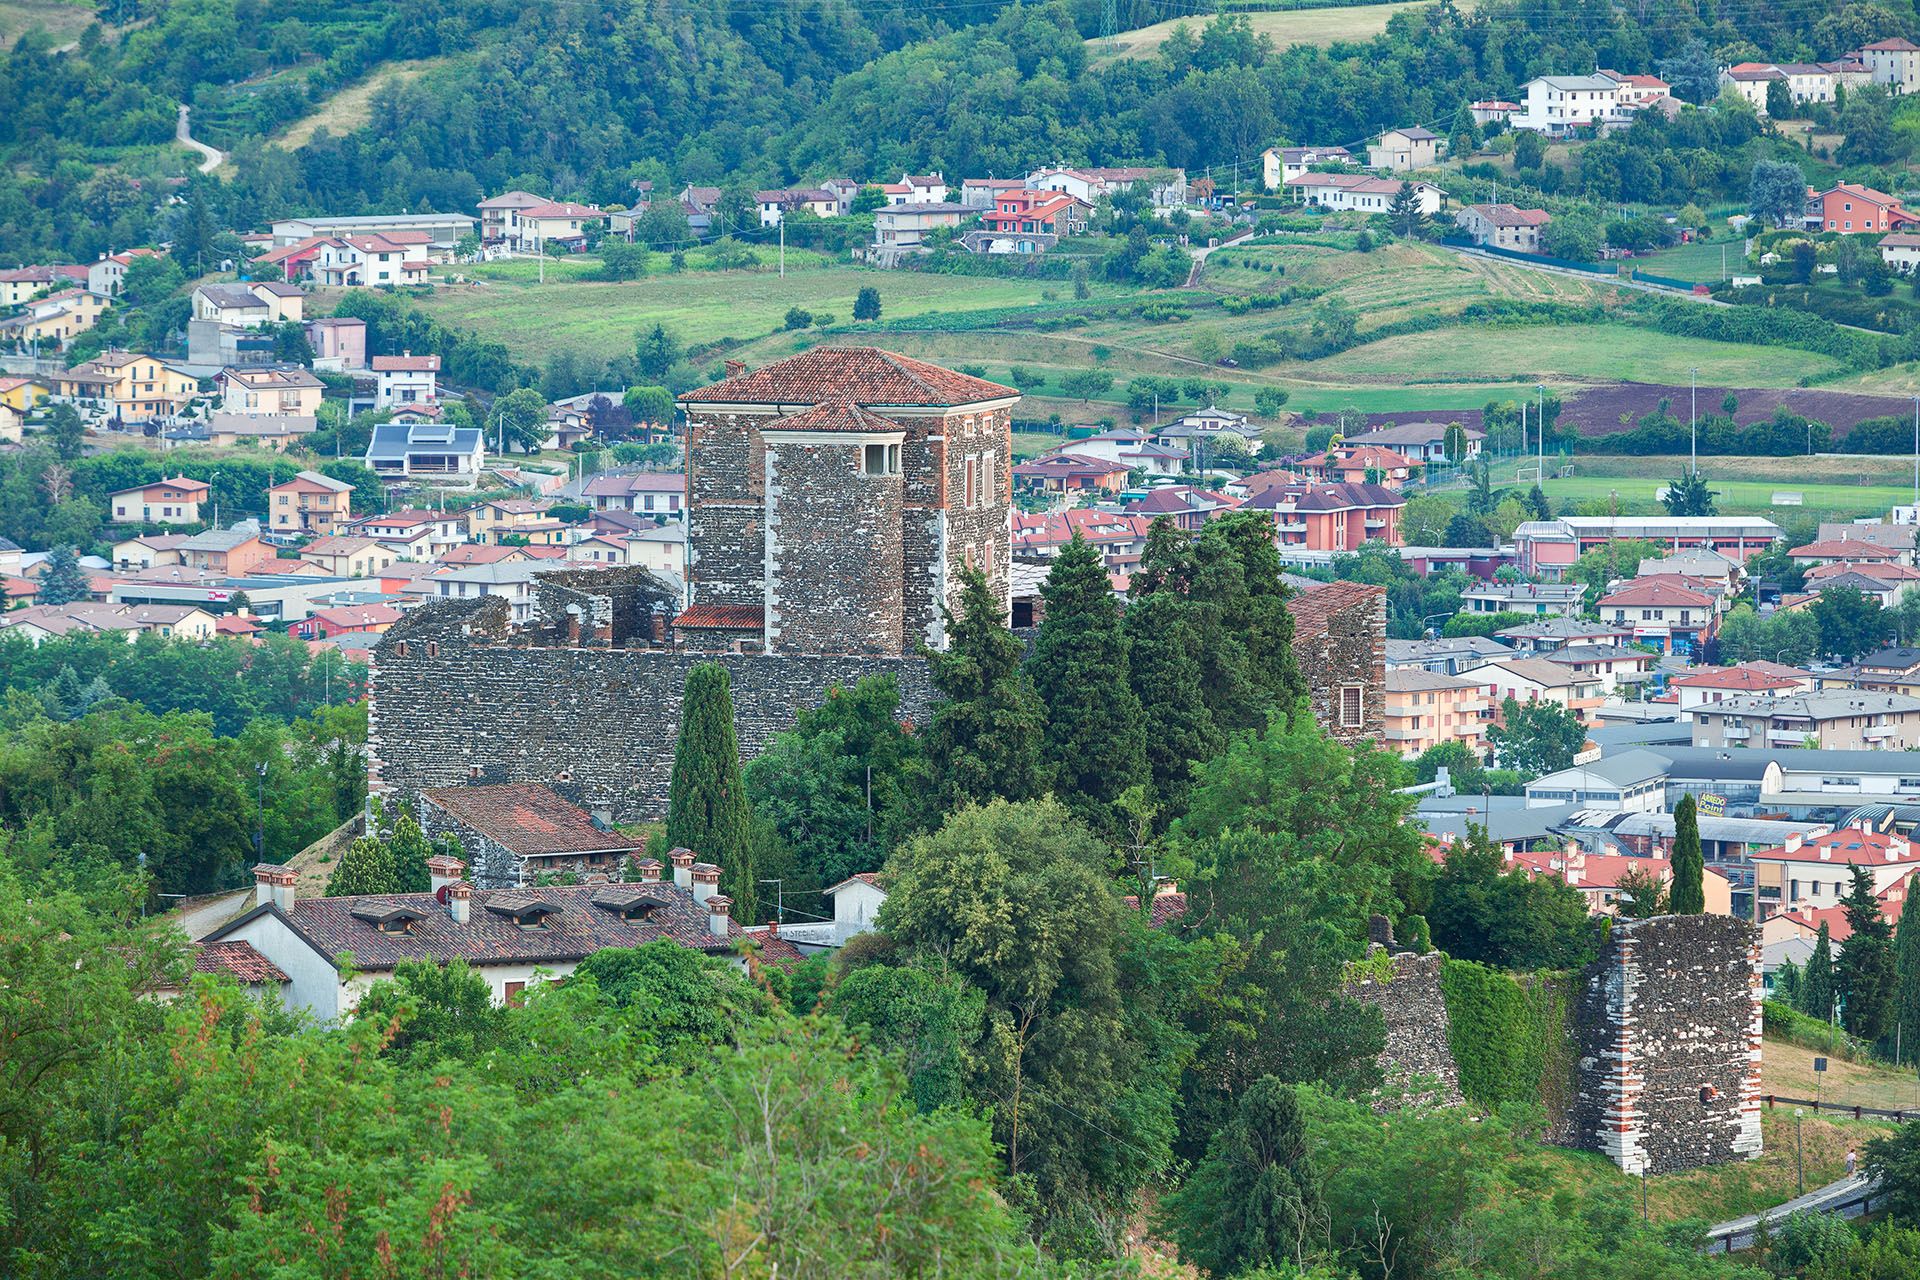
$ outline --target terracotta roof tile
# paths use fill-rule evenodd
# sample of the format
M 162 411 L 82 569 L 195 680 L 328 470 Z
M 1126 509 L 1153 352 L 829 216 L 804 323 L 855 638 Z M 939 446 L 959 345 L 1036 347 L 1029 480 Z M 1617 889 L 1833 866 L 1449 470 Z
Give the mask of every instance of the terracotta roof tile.
M 748 605 L 724 605 L 707 603 L 691 605 L 673 620 L 676 627 L 697 628 L 759 628 L 764 626 L 764 607 Z
M 541 784 L 496 784 L 429 789 L 421 795 L 458 821 L 490 837 L 516 854 L 528 855 L 639 850 L 644 846 L 631 838 L 597 828 L 587 813 Z
M 862 408 L 850 399 L 839 398 L 820 403 L 800 412 L 775 419 L 761 429 L 768 431 L 877 433 L 899 433 L 905 429 L 899 424 Z
M 815 405 L 831 400 L 849 400 L 857 404 L 942 407 L 1016 396 L 1016 390 L 899 354 L 869 347 L 841 348 L 823 346 L 684 394 L 680 400 L 690 404 L 725 402 L 760 404 Z
M 194 972 L 208 974 L 228 974 L 242 984 L 291 981 L 288 976 L 244 939 L 195 945 L 193 952 Z

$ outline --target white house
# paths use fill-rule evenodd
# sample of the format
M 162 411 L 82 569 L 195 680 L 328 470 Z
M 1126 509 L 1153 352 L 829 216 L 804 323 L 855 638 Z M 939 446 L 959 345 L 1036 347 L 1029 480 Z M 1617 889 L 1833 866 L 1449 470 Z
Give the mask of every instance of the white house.
M 1438 162 L 1442 139 L 1439 135 L 1419 126 L 1387 130 L 1378 142 L 1368 147 L 1368 168 L 1400 171 L 1431 167 Z
M 389 482 L 421 481 L 444 487 L 474 488 L 484 464 L 484 440 L 479 428 L 465 428 L 434 422 L 387 423 L 376 425 L 362 461 L 377 475 Z
M 369 365 L 376 376 L 376 409 L 393 408 L 410 405 L 434 403 L 437 399 L 437 378 L 441 362 L 437 353 L 414 357 L 409 350 L 399 356 L 374 356 Z
M 1271 191 L 1280 191 L 1286 180 L 1306 174 L 1315 165 L 1330 164 L 1353 165 L 1357 161 L 1346 148 L 1338 146 L 1325 147 L 1300 147 L 1270 148 L 1262 154 L 1264 186 Z
M 196 287 L 191 301 L 193 318 L 246 328 L 253 328 L 284 321 L 302 322 L 305 293 L 298 286 L 277 281 L 256 281 L 230 284 L 209 284 Z
M 1898 232 L 1884 236 L 1879 242 L 1878 247 L 1884 263 L 1893 270 L 1903 273 L 1910 273 L 1920 266 L 1920 235 Z
M 422 246 L 393 240 L 381 235 L 351 235 L 331 238 L 325 241 L 312 267 L 313 276 L 320 284 L 333 287 L 414 285 L 426 283 L 431 265 Z
M 1593 126 L 1619 116 L 1620 82 L 1606 76 L 1546 76 L 1529 81 L 1524 87 L 1524 110 L 1510 121 L 1512 127 L 1558 137 L 1564 136 L 1578 128 Z
M 1920 46 L 1904 38 L 1896 37 L 1863 46 L 1854 56 L 1866 65 L 1874 84 L 1886 86 L 1890 93 L 1897 95 L 1913 92 L 1920 88 Z
M 116 254 L 104 254 L 94 262 L 88 265 L 86 286 L 90 291 L 112 297 L 120 294 L 123 290 L 125 274 L 129 266 L 139 258 L 157 256 L 156 250 L 139 248 Z
M 253 368 L 228 368 L 218 377 L 223 389 L 222 411 L 230 414 L 316 416 L 324 394 L 325 384 L 305 367 L 290 365 Z
M 1311 172 L 1286 181 L 1283 188 L 1302 202 L 1338 210 L 1380 214 L 1388 212 L 1403 186 L 1411 187 L 1414 200 L 1422 215 L 1439 214 L 1447 194 L 1435 185 L 1419 181 L 1408 182 L 1398 179 L 1369 177 L 1358 174 L 1318 173 Z
M 287 868 L 264 864 L 255 868 L 255 905 L 243 915 L 206 936 L 206 944 L 246 941 L 287 977 L 286 1003 L 325 1025 L 349 1016 L 374 982 L 390 975 L 400 961 L 464 959 L 487 982 L 494 1004 L 514 1003 L 530 984 L 565 976 L 587 957 L 606 947 L 634 947 L 665 938 L 709 955 L 731 957 L 743 932 L 730 916 L 731 900 L 718 892 L 720 869 L 675 849 L 672 882 L 659 881 L 659 862 L 642 861 L 639 882 L 486 890 L 462 880 L 463 862 L 444 856 L 429 859 L 430 892 L 315 899 L 296 896 L 297 875 Z

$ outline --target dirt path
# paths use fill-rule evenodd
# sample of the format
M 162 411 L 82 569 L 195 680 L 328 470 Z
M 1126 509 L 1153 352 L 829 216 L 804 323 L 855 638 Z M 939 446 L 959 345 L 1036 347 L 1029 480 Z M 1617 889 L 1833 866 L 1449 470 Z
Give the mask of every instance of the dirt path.
M 229 154 L 195 140 L 191 135 L 189 127 L 190 108 L 185 104 L 181 104 L 178 111 L 176 138 L 178 142 L 200 154 L 204 158 L 197 168 L 201 174 L 211 174 L 227 160 Z

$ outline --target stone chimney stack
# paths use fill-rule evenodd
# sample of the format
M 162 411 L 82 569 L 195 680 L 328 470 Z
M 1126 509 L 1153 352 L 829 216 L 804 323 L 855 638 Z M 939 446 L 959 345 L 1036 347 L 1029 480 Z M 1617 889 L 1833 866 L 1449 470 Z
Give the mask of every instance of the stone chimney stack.
M 464 863 L 459 859 L 444 855 L 437 855 L 427 859 L 426 864 L 429 871 L 431 891 L 438 895 L 442 889 L 462 881 Z
M 706 904 L 709 914 L 709 924 L 711 933 L 718 938 L 725 938 L 729 936 L 729 913 L 732 900 L 724 895 L 716 893 L 706 899 Z
M 636 865 L 642 883 L 656 883 L 660 881 L 663 864 L 658 860 L 650 857 L 640 860 Z
M 447 886 L 447 899 L 452 921 L 458 925 L 466 925 L 470 919 L 470 910 L 474 887 L 463 881 L 457 881 Z
M 671 849 L 669 857 L 672 866 L 673 882 L 677 887 L 691 891 L 692 887 L 692 870 L 695 860 L 695 855 L 691 850 L 684 848 Z
M 720 868 L 714 864 L 701 862 L 693 864 L 690 872 L 691 878 L 691 893 L 696 905 L 704 904 L 710 899 L 719 895 Z
M 283 912 L 290 912 L 294 904 L 297 882 L 297 874 L 291 870 L 284 867 L 276 866 L 269 869 L 268 880 L 271 904 Z M 258 895 L 259 873 L 256 872 L 257 885 L 256 894 Z

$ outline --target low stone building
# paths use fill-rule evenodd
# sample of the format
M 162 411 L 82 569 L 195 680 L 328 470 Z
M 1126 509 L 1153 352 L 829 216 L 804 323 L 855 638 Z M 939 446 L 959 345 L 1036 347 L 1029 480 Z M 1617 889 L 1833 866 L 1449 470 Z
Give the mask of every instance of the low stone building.
M 1310 693 L 1314 715 L 1330 737 L 1350 746 L 1382 743 L 1385 729 L 1385 655 L 1387 606 L 1384 588 L 1344 580 L 1301 591 L 1287 602 L 1294 621 L 1293 648 Z
M 595 822 L 587 812 L 565 800 L 548 787 L 537 783 L 461 786 L 420 791 L 418 810 L 422 828 L 431 836 L 451 836 L 462 845 L 475 884 L 482 889 L 523 887 L 539 883 L 543 877 L 572 875 L 579 883 L 621 881 L 629 858 L 644 851 L 645 845 Z

